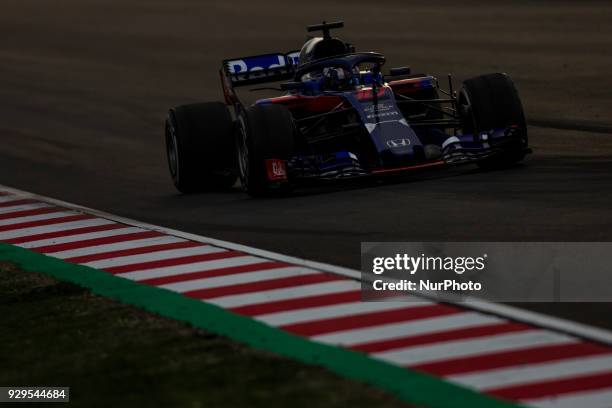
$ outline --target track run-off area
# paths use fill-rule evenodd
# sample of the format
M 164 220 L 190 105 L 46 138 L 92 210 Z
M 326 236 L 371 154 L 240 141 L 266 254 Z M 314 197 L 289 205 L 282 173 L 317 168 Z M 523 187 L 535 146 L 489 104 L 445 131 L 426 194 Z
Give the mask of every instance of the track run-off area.
M 409 302 L 361 302 L 359 275 L 356 271 L 289 257 L 279 254 L 141 223 L 43 197 L 0 186 L 0 242 L 101 271 L 119 281 L 128 280 L 143 286 L 151 286 L 219 307 L 233 314 L 253 319 L 272 329 L 305 338 L 310 342 L 356 351 L 374 360 L 440 378 L 446 383 L 496 398 L 537 407 L 606 407 L 612 399 L 612 333 L 602 330 L 514 309 L 484 304 L 473 306 L 436 303 L 426 299 Z

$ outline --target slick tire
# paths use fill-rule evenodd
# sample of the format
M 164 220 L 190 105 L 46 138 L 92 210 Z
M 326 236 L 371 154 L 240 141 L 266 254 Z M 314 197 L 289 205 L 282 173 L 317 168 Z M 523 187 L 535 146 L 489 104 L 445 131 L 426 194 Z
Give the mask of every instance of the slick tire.
M 514 84 L 508 75 L 501 73 L 494 73 L 476 77 L 465 81 L 458 97 L 458 107 L 464 123 L 463 132 L 467 134 L 474 134 L 488 131 L 492 129 L 506 128 L 510 126 L 516 126 L 517 141 L 502 152 L 477 163 L 482 169 L 493 169 L 504 168 L 523 160 L 528 143 L 527 129 L 524 112 L 520 98 Z
M 170 173 L 175 186 L 181 193 L 192 193 L 230 188 L 235 184 L 237 177 L 231 170 L 235 159 L 233 136 L 234 132 L 234 124 L 230 114 L 225 104 L 218 102 L 203 103 L 184 105 L 170 109 L 165 125 L 165 138 L 167 155 Z
M 278 159 L 287 161 L 293 156 L 295 145 L 295 127 L 292 116 L 288 109 L 283 106 L 272 104 L 264 104 L 260 105 L 254 105 L 246 109 L 240 117 L 236 141 L 236 150 L 241 183 L 245 191 L 254 198 L 276 194 L 286 194 L 292 189 L 289 181 L 269 181 L 266 165 L 266 159 Z

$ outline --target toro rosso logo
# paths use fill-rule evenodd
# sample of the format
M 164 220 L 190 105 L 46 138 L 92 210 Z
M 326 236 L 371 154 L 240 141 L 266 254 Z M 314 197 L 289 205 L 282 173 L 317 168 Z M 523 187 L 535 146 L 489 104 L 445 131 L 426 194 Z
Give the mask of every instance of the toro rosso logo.
M 411 144 L 410 140 L 406 138 L 401 138 L 403 139 L 398 139 L 388 140 L 386 143 L 388 147 L 393 148 L 400 148 L 409 146 Z

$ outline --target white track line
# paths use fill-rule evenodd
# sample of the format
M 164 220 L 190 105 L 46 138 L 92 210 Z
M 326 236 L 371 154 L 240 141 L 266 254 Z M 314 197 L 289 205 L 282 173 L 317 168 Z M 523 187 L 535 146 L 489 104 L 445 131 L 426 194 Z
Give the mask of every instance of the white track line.
M 40 234 L 44 233 L 55 232 L 80 228 L 112 224 L 116 223 L 108 219 L 98 218 L 94 218 L 92 219 L 80 220 L 41 226 L 24 228 L 0 232 L 0 240 L 6 240 Z
M 374 357 L 401 365 L 410 366 L 478 355 L 490 353 L 530 348 L 538 346 L 566 344 L 578 342 L 575 338 L 543 330 L 532 330 L 523 332 L 496 335 L 473 339 L 456 340 L 430 345 L 402 348 L 373 354 Z
M 129 249 L 137 249 L 164 244 L 168 244 L 182 242 L 187 242 L 187 240 L 172 236 L 158 236 L 160 237 L 147 238 L 143 239 L 122 241 L 109 244 L 94 245 L 75 249 L 53 252 L 47 253 L 50 255 L 62 259 L 92 255 L 103 254 L 103 253 Z
M 273 313 L 257 316 L 255 318 L 260 321 L 273 326 L 278 326 L 322 320 L 322 319 L 335 318 L 355 315 L 364 313 L 391 310 L 405 308 L 411 305 L 418 306 L 430 305 L 432 302 L 425 301 L 403 302 L 353 302 L 337 304 L 325 306 L 312 307 L 300 309 Z
M 60 211 L 62 212 L 57 212 L 41 214 L 12 218 L 0 220 L 0 226 L 9 226 L 15 224 L 19 224 L 28 222 L 41 221 L 51 219 L 71 216 L 79 214 L 73 211 Z
M 173 266 L 147 269 L 124 273 L 119 273 L 118 276 L 138 281 L 142 280 L 180 275 L 189 273 L 213 270 L 260 263 L 269 261 L 262 258 L 249 255 L 244 256 L 235 257 L 206 261 L 198 262 Z
M 359 284 L 353 281 L 334 281 L 314 284 L 301 285 L 293 287 L 263 291 L 251 293 L 235 295 L 231 295 L 205 300 L 208 302 L 224 308 L 233 308 L 243 306 L 259 304 L 302 297 L 344 292 L 350 290 L 355 290 L 360 288 Z
M 267 280 L 309 275 L 322 273 L 321 272 L 306 268 L 300 267 L 287 267 L 242 273 L 216 277 L 191 280 L 162 285 L 158 286 L 170 290 L 177 292 L 184 292 L 203 289 L 217 288 L 234 285 L 258 282 Z
M 0 196 L 0 203 L 19 200 L 22 197 L 18 197 L 11 195 L 2 195 L 4 196 Z M 4 186 L 0 187 L 4 189 Z
M 522 366 L 518 366 L 482 371 L 477 373 L 451 376 L 446 379 L 462 385 L 474 388 L 478 390 L 483 390 L 500 388 L 549 380 L 560 380 L 566 378 L 579 377 L 583 375 L 612 372 L 612 354 L 610 355 L 601 355 L 581 357 L 536 364 L 529 364 Z
M 165 250 L 156 252 L 134 255 L 116 257 L 102 260 L 87 262 L 82 264 L 93 268 L 104 269 L 113 267 L 134 265 L 149 262 L 159 261 L 185 257 L 223 252 L 227 251 L 224 249 L 207 245 L 203 245 L 196 247 Z
M 15 245 L 25 248 L 33 249 L 46 246 L 77 242 L 92 239 L 104 238 L 113 236 L 129 234 L 147 231 L 141 228 L 125 226 L 126 227 L 100 231 L 68 235 L 52 238 L 42 239 L 24 242 Z M 72 230 L 67 230 L 68 232 Z
M 304 266 L 349 277 L 358 280 L 362 279 L 360 271 L 276 253 L 230 242 L 202 236 L 173 229 L 146 223 L 114 215 L 98 210 L 35 194 L 1 185 L 1 189 L 26 198 L 35 198 L 54 204 L 86 212 L 90 214 L 118 222 L 153 230 L 195 241 L 211 244 L 234 250 L 248 253 L 273 260 Z M 469 302 L 456 302 L 450 299 L 449 302 L 459 304 L 460 306 L 495 314 L 534 325 L 569 333 L 579 336 L 612 345 L 612 331 L 558 318 L 509 306 L 476 299 L 469 299 Z M 0 239 L 6 239 L 0 232 Z
M 312 337 L 313 340 L 329 344 L 346 346 L 350 346 L 419 335 L 438 333 L 456 329 L 475 327 L 504 322 L 500 318 L 475 312 L 468 311 L 468 312 L 435 317 L 431 317 L 403 322 L 382 324 L 377 326 L 338 331 L 330 333 L 322 334 Z
M 37 203 L 25 204 L 18 204 L 14 206 L 4 207 L 0 207 L 0 214 L 4 214 L 14 212 L 29 210 L 54 207 L 52 205 L 42 202 Z
M 530 406 L 537 408 L 610 408 L 612 399 L 612 384 L 609 388 L 602 390 L 592 390 L 581 392 L 567 394 L 563 394 L 558 396 L 524 401 L 526 403 Z

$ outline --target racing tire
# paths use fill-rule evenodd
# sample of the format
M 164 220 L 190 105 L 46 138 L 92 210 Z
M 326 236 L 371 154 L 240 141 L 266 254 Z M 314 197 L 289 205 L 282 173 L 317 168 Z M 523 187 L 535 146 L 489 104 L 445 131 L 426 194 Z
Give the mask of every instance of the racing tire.
M 465 81 L 458 97 L 459 110 L 463 118 L 464 125 L 463 130 L 465 134 L 474 134 L 488 131 L 494 128 L 507 128 L 511 126 L 516 127 L 516 142 L 504 147 L 502 152 L 477 162 L 478 166 L 484 169 L 496 169 L 508 167 L 524 159 L 528 143 L 527 126 L 521 101 L 513 82 L 508 75 L 501 73 L 493 73 L 472 78 Z
M 222 102 L 208 102 L 180 106 L 170 109 L 165 125 L 165 135 L 167 156 L 170 173 L 176 188 L 183 193 L 191 193 L 231 188 L 235 184 L 237 177 L 231 170 L 235 156 L 233 139 L 234 123 L 227 107 Z
M 295 149 L 295 125 L 291 114 L 285 106 L 271 104 L 251 105 L 239 118 L 240 123 L 236 140 L 236 149 L 241 183 L 245 191 L 254 198 L 276 194 L 286 194 L 292 189 L 288 180 L 276 181 L 269 181 L 266 165 L 266 159 L 278 159 L 286 161 L 293 156 Z

